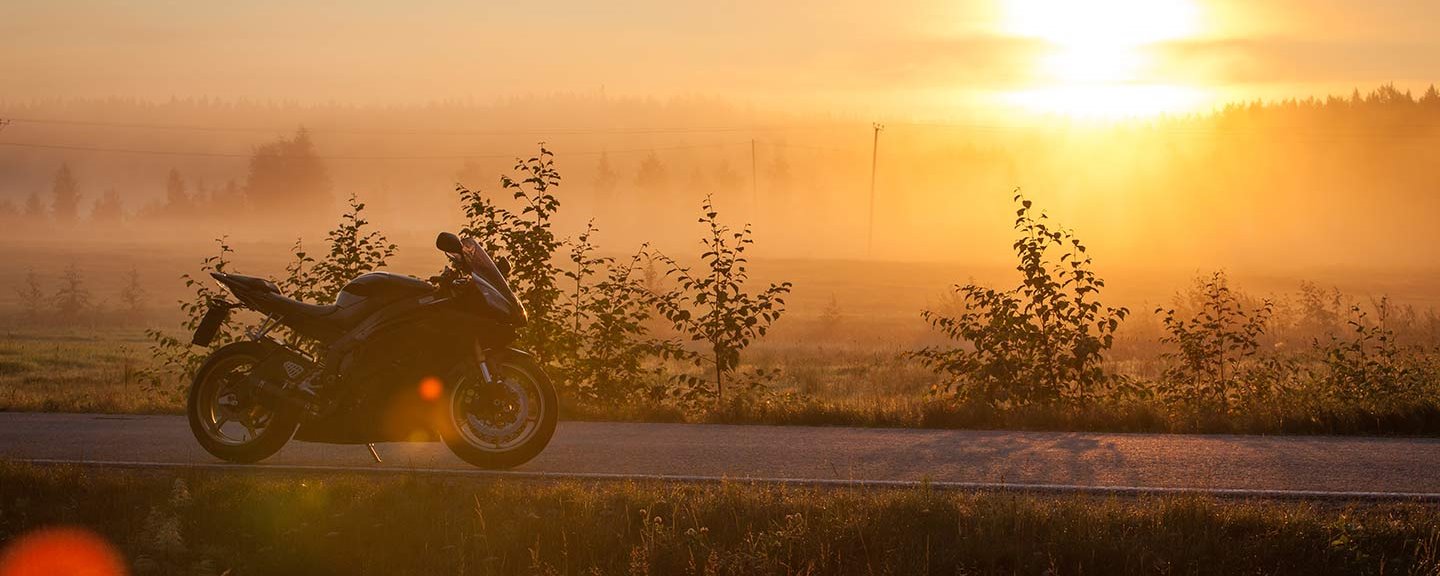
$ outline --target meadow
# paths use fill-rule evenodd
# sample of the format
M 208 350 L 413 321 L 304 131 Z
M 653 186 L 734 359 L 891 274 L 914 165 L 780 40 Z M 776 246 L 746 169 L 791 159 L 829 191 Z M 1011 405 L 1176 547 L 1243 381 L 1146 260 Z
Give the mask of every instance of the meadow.
M 701 206 L 693 252 L 641 247 L 635 255 L 607 253 L 590 226 L 573 236 L 562 235 L 554 155 L 543 147 L 501 180 L 512 201 L 456 186 L 466 224 L 459 228 L 514 264 L 509 280 L 530 316 L 517 345 L 534 353 L 561 390 L 564 418 L 871 426 L 1127 431 L 1434 435 L 1440 430 L 1440 320 L 1434 299 L 1440 278 L 1433 270 L 1384 268 L 1213 271 L 1098 262 L 1086 243 L 1017 190 L 1011 258 L 980 264 L 765 258 L 749 225 L 730 224 L 708 196 Z M 314 301 L 331 301 L 352 278 L 377 268 L 427 277 L 442 267 L 442 255 L 424 245 L 395 243 L 369 222 L 365 203 L 353 196 L 323 243 L 235 244 L 224 238 L 198 245 L 34 238 L 0 248 L 18 285 L 0 339 L 0 409 L 123 412 L 176 412 L 206 351 L 188 346 L 189 336 L 212 298 L 224 298 L 205 274 L 216 270 L 271 277 L 288 295 Z M 236 340 L 256 320 L 254 312 L 233 317 L 214 345 Z
M 789 311 L 770 334 L 745 351 L 742 370 L 760 369 L 776 373 L 763 394 L 741 394 L 716 409 L 693 411 L 665 402 L 596 405 L 565 397 L 563 416 L 568 419 L 916 427 L 1132 431 L 1440 435 L 1440 405 L 1426 397 L 1401 403 L 1361 407 L 1330 399 L 1319 390 L 1301 390 L 1282 399 L 1239 406 L 1226 413 L 1202 413 L 1155 395 L 1100 401 L 1081 410 L 1045 407 L 999 410 L 956 402 L 951 396 L 932 394 L 941 377 L 905 354 L 921 348 L 946 342 L 919 318 L 919 309 L 946 305 L 946 283 L 965 276 L 960 265 L 760 260 L 756 266 L 759 278 L 777 276 L 780 269 L 797 282 Z M 0 333 L 0 410 L 126 413 L 181 413 L 184 399 L 176 390 L 150 387 L 140 375 L 151 364 L 145 328 L 160 328 L 178 337 L 176 311 L 160 309 L 161 299 L 182 297 L 178 281 L 163 281 L 181 274 L 178 256 L 175 270 L 153 265 L 143 275 L 154 278 L 154 309 L 141 319 L 110 317 L 83 323 L 28 323 L 16 318 Z M 1151 313 L 1152 303 L 1183 300 L 1184 293 L 1143 292 L 1132 287 L 1161 285 L 1154 277 L 1123 272 L 1111 284 L 1138 312 L 1122 329 L 1104 367 L 1152 386 L 1176 361 L 1164 358 L 1160 321 Z M 1303 326 L 1297 290 L 1303 279 L 1236 274 L 1234 282 L 1283 300 L 1288 311 L 1262 345 L 1262 354 L 1281 355 L 1296 349 L 1307 364 L 1318 369 L 1324 361 L 1305 350 L 1321 334 Z M 1343 274 L 1352 293 L 1390 293 L 1417 310 L 1434 289 L 1410 276 Z M 1405 333 L 1406 341 L 1434 349 L 1425 313 L 1413 313 Z M 265 273 L 284 265 L 277 259 L 244 261 L 243 271 Z M 422 276 L 425 266 L 402 261 L 395 269 Z M 1003 271 L 981 269 L 982 277 L 1004 279 Z M 1182 288 L 1188 279 L 1176 272 L 1167 278 Z

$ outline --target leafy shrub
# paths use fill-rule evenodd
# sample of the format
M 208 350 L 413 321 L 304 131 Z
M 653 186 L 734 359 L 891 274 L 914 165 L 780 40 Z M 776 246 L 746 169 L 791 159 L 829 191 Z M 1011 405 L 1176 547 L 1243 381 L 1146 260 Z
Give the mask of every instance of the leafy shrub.
M 313 303 L 328 303 L 336 300 L 344 286 L 357 277 L 385 266 L 399 249 L 380 231 L 367 229 L 370 222 L 364 218 L 365 205 L 353 194 L 348 198 L 347 209 L 342 215 L 340 223 L 327 234 L 328 252 L 324 258 L 318 260 L 305 251 L 302 239 L 297 239 L 291 250 L 292 258 L 285 268 L 286 276 L 275 283 L 290 298 Z M 281 327 L 280 332 L 288 343 L 316 355 L 322 352 L 315 343 Z
M 228 295 L 208 277 L 210 272 L 228 272 L 233 249 L 228 243 L 227 236 L 215 239 L 219 253 L 203 258 L 198 275 L 185 274 L 180 277 L 186 288 L 195 292 L 191 299 L 178 301 L 179 307 L 185 318 L 179 325 L 179 338 L 168 331 L 152 328 L 145 330 L 146 337 L 151 341 L 150 352 L 152 365 L 141 372 L 140 377 L 150 391 L 167 394 L 183 394 L 188 379 L 194 375 L 213 349 L 236 340 L 242 332 L 233 322 L 222 324 L 215 336 L 209 349 L 200 349 L 191 345 L 190 338 L 206 313 L 211 301 L 225 299 Z
M 385 266 L 397 252 L 397 246 L 389 241 L 379 230 L 367 229 L 369 223 L 364 217 L 365 205 L 352 194 L 348 199 L 347 210 L 342 214 L 340 223 L 327 234 L 328 253 L 324 259 L 314 260 L 304 252 L 298 239 L 293 252 L 294 260 L 287 267 L 287 277 L 280 284 L 291 298 L 320 303 L 335 301 L 344 286 L 357 277 Z
M 1243 376 L 1242 362 L 1256 354 L 1260 347 L 1259 338 L 1265 333 L 1267 320 L 1273 315 L 1274 304 L 1268 299 L 1247 306 L 1244 296 L 1232 290 L 1224 272 L 1216 271 L 1207 278 L 1198 279 L 1190 297 L 1195 309 L 1188 314 L 1176 309 L 1156 308 L 1167 333 L 1160 342 L 1176 346 L 1179 351 L 1163 353 L 1161 357 L 1178 362 L 1164 372 L 1164 382 L 1170 386 L 1171 397 L 1225 411 L 1241 400 Z
M 1373 319 L 1358 305 L 1350 305 L 1347 335 L 1331 334 L 1327 341 L 1315 340 L 1314 344 L 1322 359 L 1323 365 L 1322 381 L 1331 396 L 1344 402 L 1365 405 L 1416 398 L 1436 375 L 1432 367 L 1426 364 L 1419 351 L 1413 347 L 1399 345 L 1394 331 L 1386 325 L 1392 308 L 1388 298 L 1382 298 L 1373 304 L 1377 316 Z
M 32 267 L 27 272 L 24 284 L 15 290 L 27 321 L 33 323 L 40 321 L 45 303 L 46 297 L 37 274 Z
M 711 197 L 707 196 L 702 205 L 702 215 L 697 221 L 707 227 L 708 235 L 701 239 L 703 268 L 698 272 L 681 265 L 670 257 L 657 253 L 657 259 L 667 266 L 665 274 L 676 282 L 676 287 L 658 296 L 655 303 L 661 315 L 692 341 L 706 343 L 710 355 L 697 354 L 690 357 L 696 366 L 714 372 L 713 391 L 708 388 L 706 379 L 689 375 L 678 377 L 685 386 L 681 392 L 684 402 L 696 403 L 713 394 L 718 404 L 723 404 L 726 376 L 733 377 L 740 363 L 741 352 L 753 341 L 763 336 L 784 311 L 784 296 L 791 291 L 791 282 L 772 284 L 754 295 L 745 291 L 748 278 L 748 260 L 744 253 L 753 242 L 749 224 L 737 232 L 720 223 Z
M 961 312 L 952 315 L 927 309 L 921 313 L 933 328 L 963 345 L 959 347 L 927 347 L 912 355 L 947 378 L 932 391 L 950 393 L 962 400 L 1002 408 L 1074 402 L 1082 405 L 1098 396 L 1101 388 L 1114 383 L 1101 367 L 1104 353 L 1113 345 L 1115 332 L 1129 309 L 1104 306 L 1098 297 L 1104 283 L 1091 269 L 1092 261 L 1084 244 L 1068 230 L 1051 226 L 1045 213 L 1036 215 L 1031 201 L 1018 194 L 1012 199 L 1019 204 L 1013 228 L 1021 235 L 1013 244 L 1022 280 L 1018 287 L 1003 291 L 973 284 L 956 286 Z
M 72 262 L 66 266 L 62 274 L 60 286 L 53 298 L 57 314 L 56 319 L 65 322 L 74 322 L 80 319 L 82 315 L 93 309 L 93 304 L 89 290 L 85 287 L 83 277 L 77 265 Z
M 554 164 L 553 153 L 541 145 L 539 155 L 516 162 L 517 179 L 507 175 L 501 178 L 502 188 L 511 192 L 512 197 L 522 205 L 518 212 L 501 207 L 477 190 L 471 190 L 460 184 L 456 186 L 467 221 L 462 233 L 474 238 L 495 256 L 508 259 L 512 267 L 508 280 L 529 314 L 529 323 L 522 335 L 521 345 L 529 349 L 542 363 L 553 365 L 572 354 L 566 346 L 566 324 L 559 308 L 561 293 L 558 283 L 563 274 L 553 262 L 564 242 L 553 233 L 551 221 L 561 204 L 552 190 L 560 185 L 561 177 Z
M 563 360 L 561 381 L 566 382 L 576 400 L 614 406 L 643 400 L 658 401 L 665 397 L 660 364 L 651 361 L 657 358 L 678 356 L 682 353 L 675 342 L 651 337 L 646 326 L 652 317 L 655 295 L 646 289 L 640 268 L 643 252 L 622 263 L 612 258 L 594 256 L 595 246 L 591 240 L 596 228 L 591 224 L 571 245 L 569 259 L 572 267 L 562 272 L 572 285 L 567 290 L 560 307 L 569 329 L 564 347 L 570 354 Z
M 326 258 L 317 260 L 305 252 L 299 239 L 292 248 L 292 261 L 286 266 L 286 277 L 276 283 L 288 297 L 312 302 L 332 302 L 345 284 L 355 277 L 384 266 L 397 250 L 380 231 L 370 230 L 364 216 L 365 205 L 352 195 L 337 227 L 327 234 L 329 248 Z M 190 345 L 189 337 L 195 331 L 206 312 L 210 301 L 234 299 L 208 277 L 210 272 L 229 272 L 232 248 L 224 237 L 216 240 L 220 253 L 203 259 L 198 275 L 185 274 L 181 277 L 187 289 L 194 290 L 194 296 L 179 303 L 185 318 L 179 326 L 178 337 L 169 331 L 148 328 L 146 334 L 151 343 L 152 366 L 141 374 L 150 389 L 165 392 L 183 392 L 186 381 L 194 375 L 213 349 L 236 340 L 251 326 L 232 315 L 231 320 L 222 326 L 207 350 Z M 284 330 L 283 336 L 288 342 L 315 353 L 316 349 L 297 335 Z
M 508 279 L 530 315 L 520 343 L 545 364 L 569 396 L 583 402 L 611 405 L 670 398 L 659 360 L 684 355 L 678 344 L 651 336 L 647 328 L 658 299 L 651 287 L 657 278 L 649 262 L 641 269 L 643 252 L 624 262 L 594 255 L 593 225 L 573 241 L 556 237 L 551 224 L 562 203 L 554 191 L 562 181 L 551 152 L 542 145 L 538 155 L 516 162 L 516 176 L 503 176 L 501 184 L 521 206 L 516 211 L 501 207 L 479 191 L 457 185 L 467 223 L 462 232 L 479 240 L 492 254 L 508 259 L 513 266 Z M 556 265 L 558 253 L 568 246 L 568 269 Z

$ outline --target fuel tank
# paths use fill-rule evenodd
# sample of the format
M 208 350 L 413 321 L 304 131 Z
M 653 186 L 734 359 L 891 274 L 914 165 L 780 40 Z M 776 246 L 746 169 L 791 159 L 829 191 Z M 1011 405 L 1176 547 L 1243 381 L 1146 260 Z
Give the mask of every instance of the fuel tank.
M 345 308 L 363 301 L 372 304 L 386 303 L 408 297 L 420 296 L 433 291 L 434 287 L 427 282 L 413 277 L 385 272 L 370 272 L 356 278 L 343 287 L 336 301 L 340 307 Z

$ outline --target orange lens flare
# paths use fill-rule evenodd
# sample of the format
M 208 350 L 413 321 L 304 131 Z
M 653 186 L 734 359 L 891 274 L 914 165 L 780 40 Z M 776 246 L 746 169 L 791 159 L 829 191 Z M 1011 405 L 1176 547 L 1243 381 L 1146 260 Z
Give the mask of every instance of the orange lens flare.
M 432 377 L 427 377 L 420 382 L 418 389 L 419 395 L 425 400 L 430 401 L 434 401 L 439 399 L 443 391 L 443 386 L 439 379 Z
M 0 556 L 0 576 L 72 576 L 120 576 L 128 573 L 118 551 L 103 537 L 83 528 L 60 527 L 39 529 L 22 536 L 8 545 Z

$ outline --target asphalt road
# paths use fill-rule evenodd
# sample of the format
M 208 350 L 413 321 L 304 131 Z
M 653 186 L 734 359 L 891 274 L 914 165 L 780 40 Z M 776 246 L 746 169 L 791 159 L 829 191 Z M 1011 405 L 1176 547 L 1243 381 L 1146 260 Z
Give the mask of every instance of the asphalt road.
M 545 453 L 515 471 L 519 476 L 650 477 L 701 480 L 725 478 L 812 483 L 902 483 L 926 481 L 939 485 L 1070 491 L 1185 491 L 1319 495 L 1417 496 L 1440 501 L 1440 440 L 1326 437 L 1212 436 L 702 425 L 563 422 Z M 214 465 L 220 462 L 199 449 L 182 417 L 20 413 L 0 413 L 0 459 L 121 465 Z M 378 445 L 385 463 L 375 464 L 365 447 L 295 443 L 257 467 L 377 470 L 430 469 L 449 472 L 474 470 L 436 443 Z

